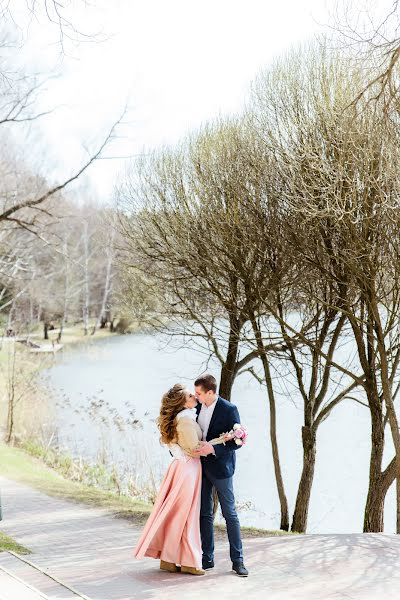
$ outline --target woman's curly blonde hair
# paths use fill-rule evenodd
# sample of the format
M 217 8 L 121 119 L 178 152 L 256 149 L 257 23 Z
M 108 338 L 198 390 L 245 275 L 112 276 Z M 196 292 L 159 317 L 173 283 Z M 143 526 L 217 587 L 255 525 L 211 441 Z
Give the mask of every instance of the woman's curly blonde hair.
M 171 443 L 176 437 L 176 416 L 185 406 L 187 399 L 187 388 L 181 384 L 175 384 L 168 392 L 163 395 L 161 405 L 160 414 L 157 420 L 157 425 L 161 434 L 161 442 L 165 444 Z

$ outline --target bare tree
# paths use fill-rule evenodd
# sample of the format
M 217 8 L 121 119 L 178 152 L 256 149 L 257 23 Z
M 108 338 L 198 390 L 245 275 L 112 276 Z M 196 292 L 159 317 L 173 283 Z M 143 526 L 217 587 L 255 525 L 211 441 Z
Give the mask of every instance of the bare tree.
M 274 275 L 270 280 L 270 293 L 259 298 L 258 314 L 251 313 L 250 319 L 259 356 L 263 365 L 264 378 L 270 400 L 270 423 L 272 428 L 276 424 L 274 389 L 270 363 L 274 366 L 285 361 L 292 366 L 296 389 L 304 406 L 304 422 L 302 427 L 303 467 L 299 483 L 292 525 L 292 531 L 306 532 L 308 513 L 315 468 L 318 428 L 336 406 L 350 394 L 359 384 L 359 380 L 346 377 L 331 364 L 337 357 L 347 318 L 342 315 L 336 306 L 336 289 L 322 277 L 305 266 L 296 246 L 291 245 L 290 238 L 299 234 L 297 216 L 281 199 L 282 187 L 273 175 L 275 169 L 270 166 L 268 170 L 268 204 L 274 206 L 272 199 L 276 197 L 276 207 L 273 213 L 265 206 L 253 221 L 256 225 L 253 246 L 259 249 Z M 264 240 L 269 252 L 262 252 L 258 239 Z M 271 338 L 280 339 L 280 343 L 271 344 Z M 261 222 L 265 223 L 264 228 L 260 227 Z
M 246 191 L 238 188 L 236 199 L 233 191 L 234 177 L 241 177 L 239 161 L 227 161 L 227 154 L 220 156 L 212 149 L 212 132 L 205 131 L 198 141 L 194 141 L 185 152 L 167 152 L 140 164 L 139 183 L 132 176 L 121 195 L 120 223 L 122 235 L 131 242 L 128 247 L 134 260 L 133 265 L 154 278 L 164 288 L 163 309 L 170 318 L 174 318 L 176 327 L 183 326 L 183 336 L 207 340 L 221 365 L 220 393 L 229 400 L 235 375 L 256 355 L 238 360 L 241 330 L 247 319 L 240 281 L 235 269 L 250 248 L 235 241 L 235 246 L 229 248 L 239 231 L 236 225 L 245 212 L 240 207 L 239 197 Z M 218 183 L 227 187 L 214 196 L 211 187 L 218 185 L 217 164 L 212 165 L 212 159 L 221 160 L 219 167 L 232 170 Z M 222 126 L 214 144 L 223 146 Z M 221 225 L 228 219 L 232 220 L 224 229 Z M 193 330 L 188 329 L 190 322 L 196 324 Z M 214 167 L 214 180 L 209 177 Z M 238 253 L 237 257 L 231 253 L 232 249 Z M 227 152 L 232 150 L 226 142 Z
M 358 91 L 356 90 L 350 104 L 356 104 L 364 98 L 370 103 L 378 102 L 377 108 L 387 114 L 393 109 L 398 110 L 399 91 L 398 76 L 398 69 L 400 54 L 400 33 L 399 29 L 400 5 L 399 0 L 386 0 L 373 6 L 367 1 L 355 4 L 347 0 L 341 0 L 337 2 L 336 9 L 332 15 L 330 27 L 334 31 L 333 43 L 350 50 L 353 59 L 362 64 L 369 74 Z
M 334 287 L 336 298 L 324 299 L 321 294 L 315 297 L 329 308 L 338 311 L 351 324 L 361 377 L 333 360 L 324 351 L 323 358 L 362 385 L 371 414 L 372 439 L 369 489 L 365 512 L 364 531 L 381 531 L 383 527 L 383 505 L 394 463 L 383 470 L 384 428 L 387 421 L 390 425 L 397 458 L 400 450 L 397 418 L 393 403 L 394 387 L 398 365 L 398 255 L 398 128 L 394 118 L 391 124 L 377 120 L 376 104 L 372 106 L 367 100 L 349 110 L 348 100 L 360 86 L 365 74 L 348 59 L 337 56 L 318 56 L 313 51 L 292 57 L 280 79 L 280 90 L 275 89 L 275 101 L 269 96 L 272 108 L 281 117 L 273 131 L 269 128 L 266 137 L 267 143 L 275 145 L 276 167 L 282 178 L 282 197 L 296 213 L 297 235 L 291 229 L 292 241 L 311 273 L 316 273 Z M 399 516 L 399 491 L 397 501 Z
M 26 9 L 18 14 L 18 0 L 0 0 L 0 15 L 4 21 L 11 23 L 21 28 L 28 28 L 29 24 L 32 20 L 41 21 L 46 21 L 53 26 L 57 30 L 58 38 L 58 43 L 62 53 L 67 53 L 66 43 L 70 43 L 74 45 L 84 42 L 99 42 L 104 41 L 106 37 L 103 31 L 85 31 L 80 28 L 74 15 L 74 11 L 79 5 L 89 10 L 94 8 L 94 5 L 86 0 L 81 0 L 77 3 L 72 0 L 67 0 L 61 3 L 56 0 L 25 0 L 24 7 Z
M 163 290 L 160 308 L 171 332 L 189 342 L 206 341 L 210 352 L 221 363 L 220 394 L 229 400 L 235 378 L 260 354 L 256 344 L 248 352 L 243 344 L 245 325 L 259 313 L 264 296 L 268 294 L 281 267 L 275 255 L 278 248 L 271 246 L 272 229 L 277 228 L 276 222 L 261 230 L 267 220 L 260 220 L 257 228 L 254 221 L 255 214 L 263 211 L 268 203 L 266 199 L 266 177 L 259 178 L 261 157 L 256 155 L 260 148 L 243 122 L 231 120 L 210 125 L 175 153 L 165 152 L 142 165 L 137 179 L 133 178 L 125 190 L 120 213 L 121 232 L 127 242 L 133 265 L 153 280 L 153 285 Z M 281 528 L 288 529 L 288 508 L 279 459 L 274 398 L 270 393 L 271 438 L 278 491 L 281 505 Z M 262 354 L 279 345 L 272 341 Z
M 103 218 L 107 220 L 107 224 L 103 222 L 103 226 L 100 231 L 101 234 L 105 234 L 106 238 L 105 248 L 103 243 L 102 245 L 105 252 L 105 271 L 102 298 L 98 315 L 92 330 L 92 335 L 94 335 L 96 331 L 102 324 L 107 322 L 107 316 L 110 312 L 109 302 L 110 304 L 113 283 L 115 263 L 115 246 L 116 228 L 115 215 L 112 211 L 107 211 Z M 103 232 L 106 225 L 107 233 Z M 104 239 L 102 235 L 102 243 Z
M 27 182 L 26 189 L 24 193 L 16 197 L 12 194 L 4 195 L 0 200 L 0 228 L 4 223 L 13 224 L 18 227 L 23 228 L 33 233 L 37 230 L 38 217 L 43 213 L 49 216 L 48 203 L 55 196 L 80 177 L 90 166 L 94 161 L 100 159 L 104 150 L 114 137 L 116 128 L 121 122 L 122 117 L 119 117 L 111 127 L 108 133 L 95 151 L 77 171 L 62 182 L 52 187 L 48 186 L 45 181 L 41 178 L 36 177 Z

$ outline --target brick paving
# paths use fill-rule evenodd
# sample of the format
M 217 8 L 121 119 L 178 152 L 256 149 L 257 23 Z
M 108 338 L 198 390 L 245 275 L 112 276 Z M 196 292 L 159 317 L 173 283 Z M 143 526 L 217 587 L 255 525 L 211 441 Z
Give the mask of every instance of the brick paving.
M 33 551 L 28 559 L 53 575 L 94 600 L 130 600 L 134 599 L 191 600 L 203 598 L 210 600 L 230 598 L 234 599 L 299 600 L 397 600 L 400 596 L 400 536 L 380 534 L 319 535 L 248 539 L 244 541 L 246 565 L 251 573 L 248 579 L 240 579 L 231 573 L 227 543 L 219 541 L 216 556 L 216 568 L 202 577 L 160 572 L 155 560 L 134 561 L 132 551 L 139 534 L 139 529 L 127 521 L 114 518 L 105 511 L 53 498 L 25 486 L 0 477 L 3 511 L 2 530 Z
M 29 600 L 43 600 L 43 596 L 14 578 L 14 577 L 4 572 L 0 569 L 0 600 L 14 600 L 18 599 Z

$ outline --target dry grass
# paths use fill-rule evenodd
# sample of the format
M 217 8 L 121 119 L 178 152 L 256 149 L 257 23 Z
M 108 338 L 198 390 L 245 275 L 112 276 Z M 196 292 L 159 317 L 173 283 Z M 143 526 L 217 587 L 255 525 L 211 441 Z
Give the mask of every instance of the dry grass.
M 25 346 L 12 340 L 5 340 L 0 346 L 0 434 L 6 431 L 7 412 L 9 399 L 7 390 L 10 383 L 15 386 L 15 413 L 14 434 L 19 438 L 38 435 L 42 423 L 51 421 L 51 413 L 47 394 L 44 383 L 39 381 L 39 377 L 42 371 L 52 364 L 52 356 L 31 354 Z M 13 362 L 16 363 L 13 369 Z
M 262 538 L 269 537 L 286 536 L 299 535 L 296 533 L 288 532 L 281 530 L 268 530 L 252 527 L 245 527 L 241 526 L 241 535 L 243 539 L 254 538 Z M 226 526 L 222 524 L 216 524 L 215 527 L 215 538 L 218 540 L 226 540 L 227 538 Z M 240 520 L 240 514 L 239 517 Z
M 66 479 L 52 469 L 45 466 L 40 460 L 30 456 L 18 448 L 10 447 L 4 444 L 0 444 L 0 473 L 5 477 L 28 485 L 50 496 L 84 503 L 91 506 L 104 508 L 119 516 L 123 516 L 141 524 L 151 511 L 151 506 L 128 497 L 101 490 Z
M 28 455 L 19 449 L 0 444 L 0 472 L 6 477 L 27 484 L 40 491 L 54 497 L 80 502 L 91 506 L 105 508 L 114 514 L 118 518 L 126 519 L 141 527 L 144 524 L 151 511 L 151 505 L 133 499 L 128 497 L 100 490 L 94 487 L 81 484 L 66 479 L 53 470 L 47 467 L 39 460 Z M 293 535 L 286 532 L 275 530 L 266 530 L 249 527 L 241 527 L 243 538 L 268 537 L 286 535 Z M 226 530 L 224 525 L 216 525 L 215 531 L 217 539 L 226 539 Z

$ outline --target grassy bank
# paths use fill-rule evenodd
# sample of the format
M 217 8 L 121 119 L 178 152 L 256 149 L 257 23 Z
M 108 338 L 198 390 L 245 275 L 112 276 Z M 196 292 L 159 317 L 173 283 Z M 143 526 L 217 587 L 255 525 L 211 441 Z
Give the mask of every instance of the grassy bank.
M 31 552 L 27 549 L 16 542 L 11 538 L 0 531 L 0 552 L 5 551 L 11 551 L 20 554 L 28 554 Z
M 68 480 L 54 470 L 44 465 L 42 461 L 28 454 L 23 450 L 0 444 L 0 473 L 5 477 L 28 485 L 51 496 L 76 502 L 81 502 L 90 506 L 105 508 L 117 517 L 127 519 L 138 525 L 143 525 L 151 510 L 151 505 L 138 501 L 126 496 L 104 491 L 94 487 Z M 266 530 L 249 527 L 242 527 L 242 534 L 244 538 L 265 537 L 284 535 L 291 535 L 278 530 Z M 217 524 L 216 528 L 217 538 L 226 539 L 225 527 Z
M 40 460 L 19 449 L 0 444 L 0 473 L 5 477 L 28 485 L 42 492 L 54 497 L 84 503 L 90 506 L 105 508 L 118 516 L 129 518 L 140 524 L 144 522 L 151 509 L 151 506 L 128 497 L 100 490 L 94 487 L 68 480 L 52 469 L 43 464 Z

